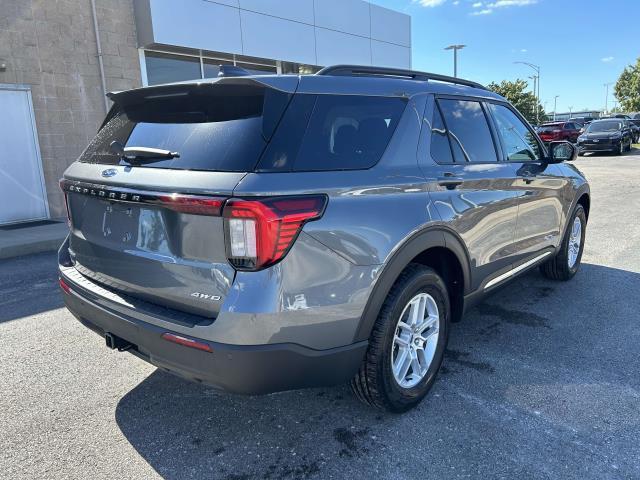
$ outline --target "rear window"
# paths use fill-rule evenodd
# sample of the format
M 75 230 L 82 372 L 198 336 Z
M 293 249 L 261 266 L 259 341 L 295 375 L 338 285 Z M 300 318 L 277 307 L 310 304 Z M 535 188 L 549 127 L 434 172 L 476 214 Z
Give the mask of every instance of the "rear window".
M 351 95 L 318 95 L 296 94 L 283 118 L 281 124 L 265 152 L 258 168 L 262 171 L 318 171 L 366 169 L 376 164 L 382 156 L 394 132 L 406 106 L 406 100 L 401 98 Z
M 619 130 L 623 127 L 623 123 L 620 121 L 611 120 L 613 121 L 602 121 L 591 123 L 587 130 L 588 133 L 600 133 L 615 132 Z
M 180 157 L 169 159 L 156 159 L 152 162 L 143 162 L 143 167 L 154 168 L 241 172 L 253 170 L 276 127 L 290 99 L 290 95 L 276 90 L 255 85 L 228 85 L 216 87 L 215 91 L 153 97 L 122 108 L 115 106 L 104 125 L 80 157 L 80 161 L 85 162 L 116 165 L 121 163 L 121 156 L 110 147 L 115 140 L 123 147 L 148 147 L 178 152 Z

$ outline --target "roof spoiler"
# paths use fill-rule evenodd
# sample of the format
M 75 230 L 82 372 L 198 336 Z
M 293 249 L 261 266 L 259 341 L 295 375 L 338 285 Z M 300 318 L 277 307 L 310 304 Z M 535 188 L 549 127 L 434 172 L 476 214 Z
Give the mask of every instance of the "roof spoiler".
M 270 88 L 288 93 L 295 93 L 300 79 L 296 76 L 265 76 L 261 77 L 253 76 L 249 77 L 244 76 L 226 76 L 210 79 L 150 86 L 128 90 L 108 93 L 107 97 L 115 103 L 122 107 L 139 104 L 153 99 L 165 99 L 201 95 L 214 94 L 221 88 L 245 87 L 250 88 Z

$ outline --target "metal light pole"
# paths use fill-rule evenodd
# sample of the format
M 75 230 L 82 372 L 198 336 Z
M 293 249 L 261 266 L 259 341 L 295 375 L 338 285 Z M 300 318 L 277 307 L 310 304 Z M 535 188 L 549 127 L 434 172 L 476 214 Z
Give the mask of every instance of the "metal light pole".
M 528 66 L 536 71 L 537 79 L 537 92 L 535 92 L 536 100 L 536 120 L 539 125 L 540 121 L 539 115 L 540 93 L 540 66 L 527 62 L 517 61 L 513 64 L 522 64 Z M 534 90 L 536 88 L 534 82 Z
M 609 86 L 613 85 L 613 82 L 609 82 L 611 83 L 605 83 L 604 85 L 606 90 L 605 99 L 605 109 L 604 113 L 607 114 L 608 112 L 608 100 L 609 90 Z
M 569 109 L 569 120 L 571 120 L 572 116 L 572 108 L 574 107 L 570 106 L 568 107 Z
M 451 45 L 445 48 L 444 50 L 453 50 L 454 54 L 454 77 L 458 78 L 457 77 L 457 54 L 458 50 L 460 50 L 466 47 L 466 45 L 458 44 L 454 44 L 456 45 Z
M 557 98 L 559 98 L 559 95 L 556 95 L 554 98 L 554 112 L 553 119 L 555 122 L 556 118 L 557 102 Z

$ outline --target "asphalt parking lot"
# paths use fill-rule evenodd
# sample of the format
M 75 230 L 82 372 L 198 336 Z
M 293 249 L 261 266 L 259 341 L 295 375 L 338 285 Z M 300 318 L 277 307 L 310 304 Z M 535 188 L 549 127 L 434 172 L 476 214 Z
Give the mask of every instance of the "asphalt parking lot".
M 474 478 L 579 479 L 640 478 L 640 151 L 621 156 L 583 157 L 575 162 L 592 183 L 592 208 L 582 269 L 570 283 L 552 283 L 534 271 L 501 290 L 453 327 L 443 371 L 431 393 L 418 409 L 402 416 L 390 415 L 361 406 L 344 386 L 255 397 L 228 396 L 168 375 L 132 356 L 107 350 L 103 340 L 80 325 L 62 307 L 57 285 L 55 254 L 47 253 L 0 262 L 0 478 L 221 478 L 226 480 L 308 478 Z

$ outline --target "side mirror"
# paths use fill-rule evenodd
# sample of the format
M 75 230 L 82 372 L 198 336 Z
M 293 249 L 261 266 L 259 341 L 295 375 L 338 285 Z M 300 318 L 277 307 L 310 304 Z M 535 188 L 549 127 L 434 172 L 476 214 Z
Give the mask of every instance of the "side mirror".
M 561 163 L 565 161 L 572 161 L 576 159 L 577 155 L 577 149 L 574 145 L 569 142 L 563 141 L 552 141 L 549 146 L 549 154 L 548 163 Z

